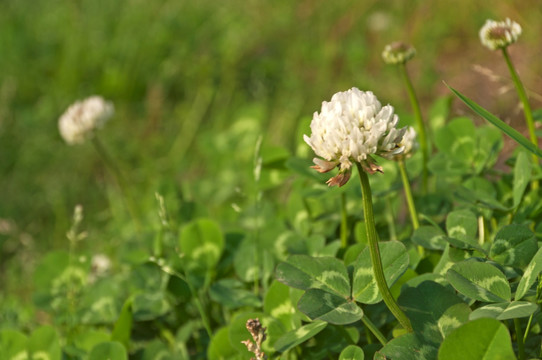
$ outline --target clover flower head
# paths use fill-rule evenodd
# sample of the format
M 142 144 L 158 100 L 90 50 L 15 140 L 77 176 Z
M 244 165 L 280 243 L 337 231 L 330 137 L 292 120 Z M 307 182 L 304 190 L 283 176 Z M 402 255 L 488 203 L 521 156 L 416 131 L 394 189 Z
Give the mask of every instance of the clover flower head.
M 400 160 L 410 158 L 418 148 L 420 144 L 416 141 L 417 133 L 413 127 L 409 126 L 406 130 L 402 139 L 402 140 L 397 144 L 403 148 L 403 152 L 391 156 L 390 159 L 397 161 Z
M 407 128 L 396 129 L 399 119 L 391 105 L 382 106 L 374 94 L 369 91 L 365 92 L 353 87 L 352 89 L 334 94 L 330 102 L 323 101 L 320 113 L 315 112 L 311 124 L 311 136 L 304 135 L 304 140 L 320 158 L 313 158 L 314 164 L 313 168 L 322 173 L 327 172 L 339 166 L 339 174 L 327 182 L 329 186 L 342 186 L 350 179 L 352 163 L 359 163 L 365 171 L 369 173 L 382 172 L 382 168 L 378 166 L 371 155 L 378 155 L 382 157 L 389 158 L 402 152 L 403 148 L 400 143 Z
M 415 48 L 410 45 L 406 44 L 402 42 L 394 42 L 385 46 L 383 53 L 382 54 L 383 61 L 387 64 L 394 65 L 403 64 L 415 56 L 416 52 Z
M 511 44 L 516 42 L 522 31 L 521 26 L 508 18 L 504 21 L 499 22 L 487 19 L 484 25 L 480 30 L 479 35 L 482 44 L 492 50 L 495 50 L 506 47 Z
M 92 137 L 95 130 L 100 128 L 111 118 L 114 113 L 114 107 L 112 103 L 99 96 L 92 96 L 81 101 L 77 101 L 68 108 L 60 118 L 58 124 L 61 137 L 70 145 L 83 143 L 88 138 Z

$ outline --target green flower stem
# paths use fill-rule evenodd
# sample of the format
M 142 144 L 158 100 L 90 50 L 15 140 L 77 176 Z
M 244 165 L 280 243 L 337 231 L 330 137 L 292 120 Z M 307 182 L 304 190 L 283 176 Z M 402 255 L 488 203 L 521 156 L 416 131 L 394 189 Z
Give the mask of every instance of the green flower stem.
M 346 200 L 346 196 L 344 192 L 341 195 L 341 217 L 340 232 L 341 244 L 342 248 L 346 248 L 348 240 L 347 233 L 348 228 L 347 227 L 347 219 Z
M 428 167 L 427 167 L 429 151 L 427 137 L 425 129 L 425 125 L 423 121 L 419 103 L 411 81 L 406 68 L 406 64 L 404 63 L 399 66 L 401 74 L 405 83 L 411 104 L 415 117 L 418 129 L 419 140 L 422 153 L 423 162 L 422 177 L 423 190 L 427 193 L 428 171 Z
M 521 81 L 507 52 L 506 48 L 502 48 L 502 52 L 512 78 L 516 88 L 518 95 L 522 103 L 526 122 L 528 129 L 531 142 L 538 148 L 538 141 L 535 132 L 534 120 L 533 117 L 532 112 L 525 89 Z M 531 185 L 534 190 L 538 188 L 538 180 L 533 180 Z M 533 162 L 536 166 L 540 163 L 536 155 L 532 155 Z
M 413 198 L 409 180 L 404 160 L 400 159 L 397 163 L 398 163 L 404 190 L 409 210 L 410 216 L 412 223 L 414 231 L 419 228 L 419 221 L 417 212 Z M 425 252 L 423 246 L 418 246 L 417 248 L 420 256 L 423 257 Z
M 385 337 L 380 331 L 376 325 L 365 315 L 363 315 L 361 319 L 364 324 L 367 328 L 378 340 L 383 346 L 386 345 L 387 341 Z
M 120 169 L 115 162 L 101 142 L 97 136 L 92 136 L 92 143 L 106 165 L 112 172 L 115 179 L 121 191 L 124 201 L 129 213 L 133 220 L 137 231 L 141 232 L 142 227 L 140 221 L 139 213 L 136 206 L 128 192 L 128 186 L 126 181 Z
M 376 282 L 379 290 L 382 295 L 384 301 L 388 308 L 404 328 L 409 332 L 413 332 L 413 330 L 409 320 L 404 313 L 399 307 L 392 295 L 387 285 L 383 269 L 379 248 L 373 212 L 372 197 L 368 176 L 363 170 L 360 164 L 356 163 L 359 173 L 362 192 L 364 214 L 366 225 L 366 230 L 373 270 Z
M 516 339 L 518 347 L 518 360 L 525 360 L 525 354 L 523 338 L 521 335 L 521 328 L 520 323 L 518 318 L 514 318 L 515 331 L 516 335 Z
M 409 180 L 404 160 L 398 160 L 398 164 L 400 172 L 406 198 L 409 210 L 412 223 L 414 230 L 419 229 L 419 222 L 417 212 L 413 198 Z

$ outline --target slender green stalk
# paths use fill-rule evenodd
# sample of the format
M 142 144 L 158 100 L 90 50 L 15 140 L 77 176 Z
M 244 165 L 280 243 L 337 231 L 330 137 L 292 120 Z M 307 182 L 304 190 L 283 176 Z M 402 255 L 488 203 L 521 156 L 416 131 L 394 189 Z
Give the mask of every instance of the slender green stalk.
M 503 55 L 514 83 L 519 97 L 522 103 L 526 122 L 528 129 L 531 142 L 538 148 L 538 141 L 536 136 L 535 131 L 534 121 L 530 104 L 524 87 L 516 71 L 505 47 L 502 50 Z M 536 167 L 539 163 L 538 157 L 534 154 L 532 156 L 533 162 Z M 537 190 L 538 186 L 538 181 L 534 179 L 531 183 L 532 188 Z
M 395 220 L 393 216 L 393 210 L 392 206 L 391 197 L 393 195 L 388 195 L 390 196 L 386 196 L 386 214 L 385 212 L 386 219 L 388 223 L 389 237 L 391 241 L 397 241 L 397 232 L 395 224 Z
M 199 294 L 190 281 L 188 277 L 182 274 L 170 267 L 166 265 L 161 264 L 160 262 L 155 260 L 150 260 L 159 266 L 162 270 L 168 274 L 175 276 L 185 281 L 189 288 L 190 293 L 193 295 L 195 304 L 197 309 L 199 313 L 205 329 L 210 339 L 212 336 L 212 332 L 209 319 L 205 310 Z
M 346 200 L 346 196 L 344 192 L 341 195 L 341 215 L 340 234 L 341 244 L 342 248 L 346 248 L 348 239 L 347 234 L 347 221 Z
M 142 227 L 140 221 L 139 213 L 135 204 L 132 198 L 128 192 L 128 184 L 125 179 L 120 169 L 115 162 L 101 142 L 97 136 L 92 136 L 92 143 L 106 165 L 111 171 L 121 191 L 124 201 L 129 213 L 133 220 L 135 225 L 138 232 L 140 232 Z
M 409 180 L 405 164 L 403 158 L 397 161 L 399 168 L 406 198 L 413 227 L 415 230 L 419 228 L 419 222 L 417 212 L 413 198 Z
M 518 360 L 525 360 L 525 354 L 523 338 L 521 335 L 521 328 L 520 323 L 518 318 L 514 318 L 514 322 L 516 335 L 516 339 L 518 347 Z
M 401 74 L 406 85 L 408 94 L 415 117 L 418 129 L 419 140 L 422 153 L 423 164 L 422 175 L 422 180 L 423 190 L 426 194 L 427 190 L 428 174 L 428 169 L 427 165 L 429 152 L 428 143 L 425 126 L 422 116 L 419 103 L 411 81 L 406 68 L 406 64 L 404 63 L 399 66 Z
M 523 339 L 523 343 L 525 343 L 527 339 L 528 335 L 530 331 L 531 323 L 532 325 L 533 315 L 535 314 L 531 314 L 528 321 L 524 334 Z
M 383 346 L 386 345 L 387 341 L 385 337 L 380 331 L 376 325 L 365 315 L 361 317 L 361 319 L 364 324 L 367 328 L 378 340 Z
M 404 160 L 400 158 L 397 162 L 399 167 L 400 172 L 404 190 L 409 210 L 410 217 L 412 222 L 413 228 L 415 230 L 419 228 L 419 221 L 417 212 L 413 198 L 409 180 Z M 425 252 L 423 246 L 418 246 L 417 248 L 420 256 L 423 257 Z
M 365 217 L 367 237 L 374 274 L 377 285 L 385 303 L 389 309 L 403 327 L 409 332 L 413 332 L 413 330 L 409 320 L 404 313 L 399 307 L 392 295 L 387 285 L 383 269 L 378 243 L 373 211 L 372 198 L 371 190 L 368 177 L 359 163 L 356 163 L 359 173 L 362 192 L 364 215 Z

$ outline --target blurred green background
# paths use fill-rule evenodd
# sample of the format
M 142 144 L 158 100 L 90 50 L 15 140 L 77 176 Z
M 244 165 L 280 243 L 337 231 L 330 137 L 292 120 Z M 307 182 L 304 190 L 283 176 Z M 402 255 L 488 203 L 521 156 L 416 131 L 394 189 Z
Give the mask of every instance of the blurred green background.
M 251 196 L 253 155 L 258 137 L 263 136 L 263 151 L 272 154 L 268 164 L 297 152 L 302 139 L 298 128 L 301 121 L 307 121 L 333 93 L 353 87 L 373 91 L 383 103 L 392 103 L 400 116 L 409 117 L 409 104 L 396 70 L 381 62 L 381 50 L 390 42 L 400 40 L 413 44 L 418 54 L 408 66 L 425 112 L 439 96 L 448 95 L 443 80 L 507 120 L 520 115 L 514 95 L 503 101 L 496 100 L 500 93 L 513 90 L 500 54 L 481 47 L 477 32 L 488 17 L 499 20 L 509 17 L 523 26 L 523 36 L 509 49 L 526 86 L 530 90 L 534 108 L 540 107 L 542 64 L 541 60 L 542 7 L 539 1 L 406 1 L 240 0 L 157 1 L 127 0 L 2 0 L 0 10 L 0 287 L 26 293 L 19 281 L 28 277 L 38 256 L 48 249 L 66 247 L 66 235 L 76 203 L 84 206 L 89 237 L 85 245 L 96 251 L 113 251 L 117 245 L 134 237 L 133 225 L 125 213 L 114 181 L 91 144 L 69 147 L 59 137 L 56 120 L 72 102 L 96 93 L 115 103 L 116 115 L 100 133 L 100 138 L 128 177 L 144 218 L 144 228 L 152 230 L 159 222 L 154 192 L 162 193 L 179 219 L 201 213 L 218 219 L 226 225 L 234 215 L 231 205 Z M 467 112 L 459 105 L 456 112 Z

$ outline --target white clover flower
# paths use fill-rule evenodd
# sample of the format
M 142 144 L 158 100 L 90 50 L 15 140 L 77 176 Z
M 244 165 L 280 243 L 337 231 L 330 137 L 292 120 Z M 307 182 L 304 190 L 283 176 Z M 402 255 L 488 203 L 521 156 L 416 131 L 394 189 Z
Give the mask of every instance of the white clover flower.
M 382 58 L 386 64 L 396 65 L 399 64 L 403 64 L 415 56 L 416 52 L 415 48 L 410 45 L 406 44 L 402 42 L 396 42 L 386 45 L 382 54 Z
M 114 107 L 112 103 L 99 96 L 91 96 L 89 98 L 76 102 L 69 107 L 59 119 L 59 132 L 63 139 L 70 145 L 82 143 L 88 138 L 92 137 L 95 130 L 101 128 L 114 113 Z
M 413 127 L 409 126 L 406 130 L 402 139 L 398 144 L 399 146 L 403 148 L 403 152 L 395 155 L 391 155 L 391 159 L 396 161 L 409 158 L 412 156 L 419 146 L 419 144 L 416 140 L 417 134 Z
M 487 20 L 484 26 L 480 30 L 479 35 L 482 44 L 492 50 L 496 50 L 500 48 L 504 48 L 513 43 L 515 43 L 522 32 L 521 26 L 508 18 L 504 21 L 499 22 L 492 20 Z
M 91 271 L 89 275 L 89 283 L 93 283 L 99 278 L 106 276 L 109 272 L 112 266 L 112 262 L 106 255 L 102 254 L 96 254 L 92 256 L 91 263 Z
M 381 168 L 370 155 L 377 155 L 388 158 L 400 153 L 404 150 L 399 144 L 407 128 L 396 129 L 396 125 L 399 119 L 394 113 L 393 107 L 389 105 L 382 107 L 375 95 L 371 91 L 364 92 L 354 87 L 347 91 L 336 93 L 329 102 L 322 102 L 321 113 L 315 112 L 311 124 L 311 136 L 304 135 L 304 140 L 315 152 L 319 156 L 325 160 L 314 158 L 315 169 L 320 172 L 327 172 L 338 166 L 340 167 L 339 174 L 327 182 L 329 186 L 337 185 L 342 187 L 350 178 L 352 162 L 361 163 L 362 168 L 369 173 L 382 172 Z

